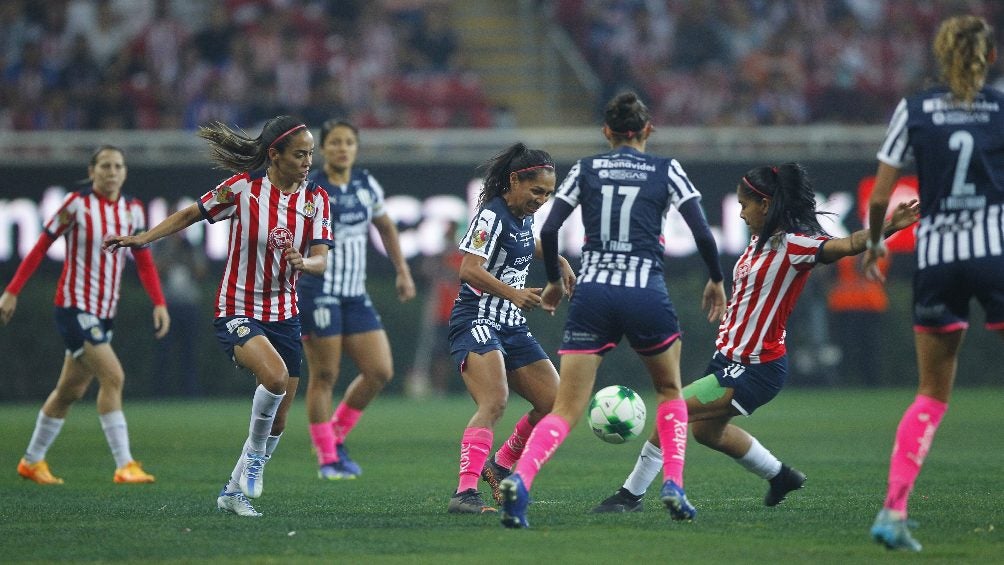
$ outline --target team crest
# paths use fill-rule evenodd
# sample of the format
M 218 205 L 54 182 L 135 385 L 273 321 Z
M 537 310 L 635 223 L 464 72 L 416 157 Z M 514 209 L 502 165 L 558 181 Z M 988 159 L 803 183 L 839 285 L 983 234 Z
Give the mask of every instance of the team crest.
M 219 185 L 214 191 L 217 203 L 226 203 L 231 202 L 233 197 L 231 188 L 226 185 Z
M 68 210 L 64 209 L 64 210 L 60 211 L 58 215 L 58 223 L 64 226 L 68 225 L 73 221 L 73 216 Z
M 280 226 L 272 230 L 269 234 L 267 244 L 268 248 L 276 250 L 283 250 L 293 245 L 293 234 L 288 228 Z
M 315 205 L 312 201 L 305 201 L 302 212 L 305 217 L 309 218 L 313 218 L 316 213 L 317 209 Z
M 246 326 L 242 325 L 237 328 L 236 333 L 238 337 L 239 338 L 243 338 L 247 336 L 250 332 L 250 328 Z
M 480 228 L 475 230 L 472 239 L 472 244 L 475 248 L 479 249 L 483 247 L 487 243 L 488 234 L 486 230 Z
M 95 326 L 90 329 L 91 336 L 95 341 L 99 341 L 103 340 L 104 335 L 103 331 L 101 327 Z
M 745 261 L 737 267 L 736 274 L 736 278 L 739 279 L 745 278 L 750 272 L 751 266 L 749 261 Z

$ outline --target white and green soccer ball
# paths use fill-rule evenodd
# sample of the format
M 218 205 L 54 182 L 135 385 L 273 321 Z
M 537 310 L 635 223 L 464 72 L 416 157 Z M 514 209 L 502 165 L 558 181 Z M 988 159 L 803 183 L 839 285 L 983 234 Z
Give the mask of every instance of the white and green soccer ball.
M 620 444 L 641 435 L 645 427 L 646 409 L 644 402 L 640 396 L 630 388 L 619 385 L 612 385 L 599 390 L 593 397 L 589 405 L 588 412 L 589 423 L 592 430 L 599 438 L 608 443 Z

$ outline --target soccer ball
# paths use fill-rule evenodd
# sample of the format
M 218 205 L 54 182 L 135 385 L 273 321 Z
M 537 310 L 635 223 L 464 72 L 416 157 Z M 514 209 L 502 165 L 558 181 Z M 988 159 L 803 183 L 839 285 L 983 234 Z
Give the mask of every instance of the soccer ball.
M 593 397 L 590 403 L 588 416 L 591 429 L 601 440 L 610 443 L 619 444 L 639 436 L 644 430 L 646 415 L 646 407 L 641 397 L 633 390 L 624 386 L 614 385 L 599 390 Z

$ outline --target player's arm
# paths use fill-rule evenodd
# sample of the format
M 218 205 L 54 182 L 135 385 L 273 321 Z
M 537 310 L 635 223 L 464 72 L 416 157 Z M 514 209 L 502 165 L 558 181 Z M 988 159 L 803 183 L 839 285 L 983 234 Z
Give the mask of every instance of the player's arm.
M 121 247 L 139 247 L 147 245 L 190 226 L 204 218 L 197 203 L 176 212 L 169 216 L 151 230 L 134 235 L 113 235 L 105 239 L 102 248 L 107 251 L 113 251 Z
M 396 271 L 396 287 L 399 300 L 405 303 L 416 296 L 416 287 L 408 264 L 401 250 L 398 231 L 394 222 L 389 215 L 385 214 L 371 220 L 381 238 L 384 248 Z
M 166 335 L 170 327 L 170 317 L 166 305 L 166 301 L 162 291 L 160 278 L 149 247 L 140 247 L 132 251 L 141 283 L 154 305 L 153 313 L 155 337 L 159 339 Z
M 865 252 L 873 231 L 871 227 L 859 230 L 844 238 L 836 238 L 826 242 L 819 251 L 818 261 L 822 263 L 830 263 L 846 256 L 855 255 Z M 919 218 L 919 202 L 914 199 L 908 202 L 902 202 L 897 206 L 889 220 L 882 223 L 880 235 L 883 241 L 898 231 L 915 223 Z
M 532 309 L 541 303 L 541 288 L 531 288 L 517 289 L 501 281 L 490 274 L 484 267 L 487 258 L 465 251 L 460 267 L 460 277 L 461 281 L 475 288 L 501 298 L 508 300 L 521 309 Z
M 49 248 L 56 238 L 44 230 L 35 245 L 19 266 L 13 278 L 0 298 L 0 323 L 7 324 L 12 318 L 17 306 L 17 297 L 23 287 L 33 274 L 41 262 Z
M 725 312 L 726 300 L 723 282 L 724 278 L 717 245 L 698 198 L 694 197 L 683 202 L 679 207 L 679 211 L 692 233 L 700 255 L 705 263 L 709 273 L 709 277 L 702 294 L 702 308 L 708 312 L 708 322 L 720 322 Z

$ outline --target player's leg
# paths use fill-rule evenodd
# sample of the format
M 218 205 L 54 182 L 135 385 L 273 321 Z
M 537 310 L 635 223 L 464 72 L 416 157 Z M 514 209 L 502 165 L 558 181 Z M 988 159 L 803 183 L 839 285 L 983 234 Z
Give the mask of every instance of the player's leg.
M 319 469 L 318 474 L 319 478 L 328 478 L 334 473 L 326 472 L 326 468 L 331 468 L 338 459 L 334 431 L 330 423 L 333 412 L 333 388 L 339 376 L 343 342 L 341 335 L 322 336 L 312 333 L 308 338 L 303 340 L 303 351 L 307 362 L 308 378 L 305 402 L 311 441 L 317 458 Z
M 242 493 L 251 498 L 255 498 L 261 495 L 262 490 L 261 473 L 268 458 L 267 451 L 268 438 L 272 433 L 275 417 L 286 394 L 289 383 L 289 376 L 286 362 L 265 334 L 258 334 L 234 348 L 234 358 L 239 365 L 246 368 L 254 374 L 258 383 L 253 398 L 245 464 L 239 480 Z

